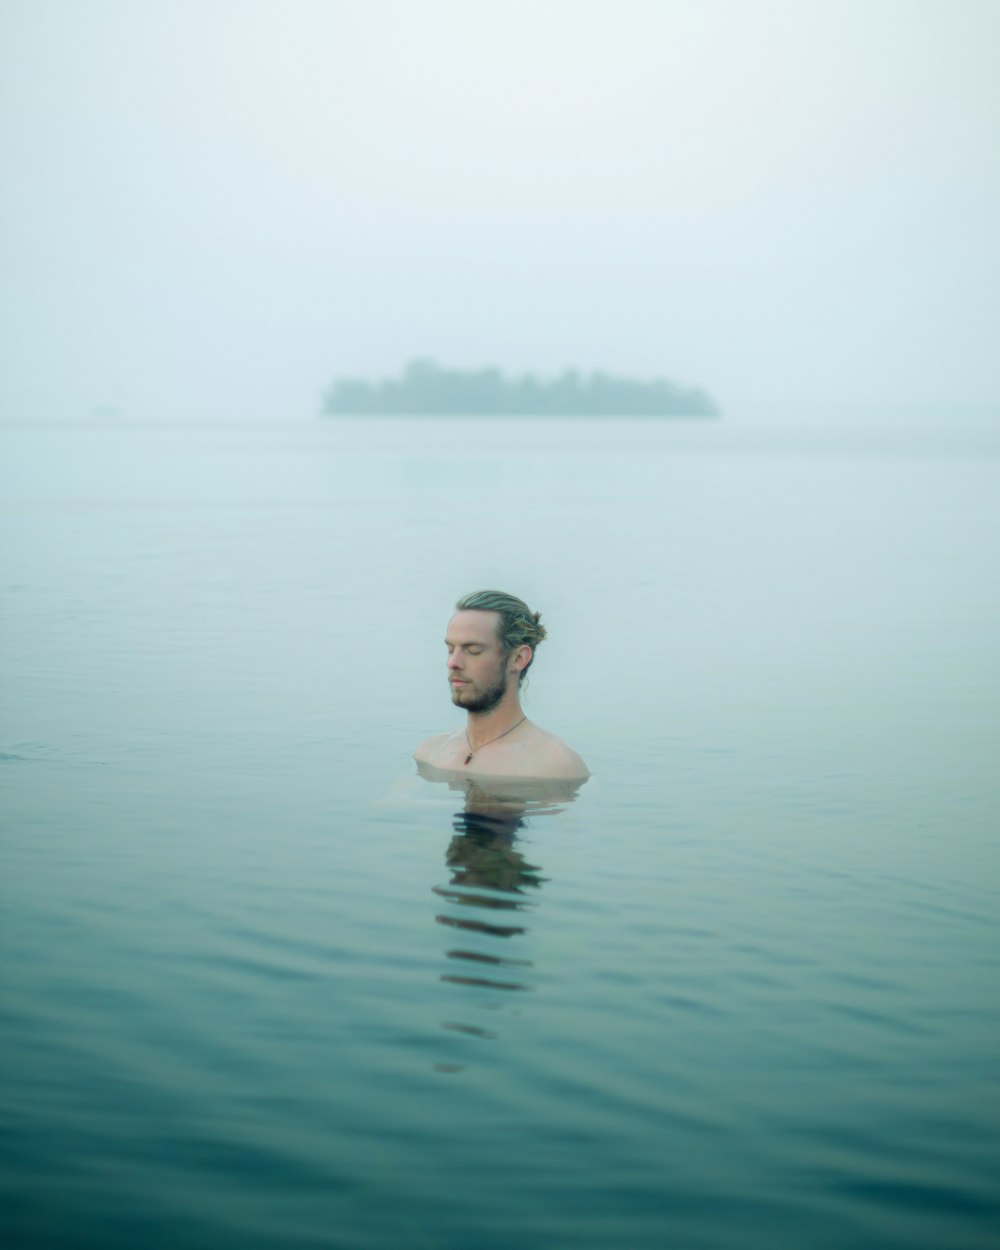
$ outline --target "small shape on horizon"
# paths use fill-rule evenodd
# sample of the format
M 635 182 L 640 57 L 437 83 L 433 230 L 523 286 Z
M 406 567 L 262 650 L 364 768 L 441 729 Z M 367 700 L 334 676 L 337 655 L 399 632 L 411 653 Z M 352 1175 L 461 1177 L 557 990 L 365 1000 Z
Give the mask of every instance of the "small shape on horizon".
M 375 381 L 353 378 L 337 378 L 326 391 L 322 411 L 326 414 L 357 415 L 562 415 L 712 417 L 719 415 L 718 406 L 703 389 L 682 386 L 666 379 L 634 379 L 597 371 L 585 375 L 574 368 L 548 380 L 529 374 L 508 378 L 495 367 L 465 370 L 446 368 L 427 358 L 411 361 L 398 378 L 385 378 Z

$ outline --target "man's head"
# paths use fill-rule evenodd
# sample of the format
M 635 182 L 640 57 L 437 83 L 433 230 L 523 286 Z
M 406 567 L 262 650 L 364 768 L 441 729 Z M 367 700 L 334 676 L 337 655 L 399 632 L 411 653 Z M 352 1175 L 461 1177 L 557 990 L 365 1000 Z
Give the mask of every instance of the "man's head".
M 531 612 L 526 603 L 515 596 L 497 590 L 482 590 L 464 596 L 455 605 L 457 611 L 479 611 L 493 613 L 497 639 L 504 656 L 508 657 L 519 649 L 526 647 L 530 652 L 519 672 L 519 681 L 523 681 L 528 669 L 533 661 L 535 648 L 546 637 L 546 631 L 540 622 L 540 614 Z
M 523 601 L 504 592 L 485 590 L 464 596 L 456 605 L 456 613 L 449 623 L 447 641 L 449 656 L 448 663 L 453 702 L 471 712 L 485 712 L 496 706 L 505 695 L 510 677 L 516 673 L 520 684 L 534 659 L 534 650 L 547 634 L 537 613 L 532 613 Z

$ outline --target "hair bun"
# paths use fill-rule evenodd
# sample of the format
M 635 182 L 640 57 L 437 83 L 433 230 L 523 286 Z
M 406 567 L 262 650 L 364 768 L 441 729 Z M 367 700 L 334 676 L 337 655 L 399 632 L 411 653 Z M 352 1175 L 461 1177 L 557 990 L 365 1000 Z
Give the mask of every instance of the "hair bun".
M 474 592 L 459 599 L 455 606 L 458 611 L 475 610 L 496 612 L 499 616 L 497 633 L 503 650 L 506 654 L 518 646 L 526 645 L 534 649 L 546 636 L 546 629 L 541 623 L 541 614 L 532 611 L 524 601 L 508 593 L 493 589 Z M 522 681 L 534 658 L 533 654 L 531 659 L 521 673 Z

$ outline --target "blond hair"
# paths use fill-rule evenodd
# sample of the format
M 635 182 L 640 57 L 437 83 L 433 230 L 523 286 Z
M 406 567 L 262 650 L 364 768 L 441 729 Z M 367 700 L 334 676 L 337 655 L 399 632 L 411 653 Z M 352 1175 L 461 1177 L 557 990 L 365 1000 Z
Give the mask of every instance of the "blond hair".
M 519 676 L 519 681 L 523 681 L 534 659 L 534 652 L 538 645 L 547 636 L 538 612 L 533 613 L 524 601 L 510 594 L 495 590 L 482 590 L 463 596 L 455 605 L 457 611 L 475 610 L 496 612 L 499 617 L 497 629 L 498 640 L 505 655 L 526 644 L 532 651 L 532 657 Z

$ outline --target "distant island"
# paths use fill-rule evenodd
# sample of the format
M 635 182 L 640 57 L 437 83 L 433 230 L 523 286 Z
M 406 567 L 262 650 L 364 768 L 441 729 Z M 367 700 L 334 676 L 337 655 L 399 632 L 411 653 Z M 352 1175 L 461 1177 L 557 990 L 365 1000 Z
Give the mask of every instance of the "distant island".
M 529 374 L 508 378 L 499 369 L 462 370 L 443 368 L 430 359 L 418 359 L 408 364 L 399 377 L 370 381 L 352 378 L 336 379 L 324 394 L 323 413 L 333 415 L 561 415 L 707 417 L 718 416 L 717 405 L 702 389 L 682 387 L 666 379 L 637 380 L 597 371 L 585 375 L 571 369 L 554 378 L 541 379 Z

